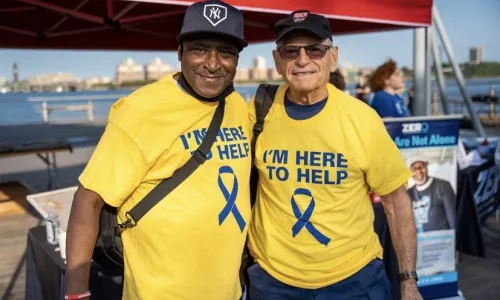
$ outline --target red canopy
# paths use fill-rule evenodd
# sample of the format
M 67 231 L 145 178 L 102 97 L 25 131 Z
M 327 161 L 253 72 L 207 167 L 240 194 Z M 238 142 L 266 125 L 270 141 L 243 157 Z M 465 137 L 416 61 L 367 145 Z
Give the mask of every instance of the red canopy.
M 129 1 L 107 0 L 0 0 L 0 48 L 49 49 L 125 50 L 173 50 L 177 48 L 177 42 L 175 38 L 179 31 L 186 6 L 196 1 L 180 0 L 143 0 Z M 306 9 L 314 13 L 322 14 L 329 18 L 334 35 L 400 29 L 427 26 L 431 24 L 432 0 L 308 0 L 228 0 L 228 2 L 244 11 L 246 39 L 250 42 L 261 42 L 274 40 L 272 29 L 274 23 L 285 15 L 295 10 Z

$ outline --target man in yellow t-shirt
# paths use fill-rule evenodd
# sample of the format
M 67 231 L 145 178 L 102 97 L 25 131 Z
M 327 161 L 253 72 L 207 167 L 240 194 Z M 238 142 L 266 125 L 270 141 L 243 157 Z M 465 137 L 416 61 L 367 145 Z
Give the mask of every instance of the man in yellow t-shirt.
M 263 129 L 256 141 L 254 162 L 259 174 L 257 197 L 249 230 L 249 250 L 256 263 L 248 269 L 250 286 L 249 295 L 252 300 L 329 300 L 360 299 L 385 300 L 392 299 L 390 285 L 384 270 L 382 248 L 373 227 L 374 211 L 368 194 L 371 189 L 381 196 L 400 265 L 402 299 L 422 299 L 416 285 L 416 235 L 410 202 L 404 186 L 411 175 L 398 149 L 391 139 L 382 121 L 373 109 L 327 83 L 330 72 L 334 72 L 337 65 L 337 48 L 332 45 L 332 33 L 328 22 L 324 17 L 304 11 L 296 11 L 276 24 L 277 47 L 273 54 L 278 73 L 282 75 L 286 84 L 279 87 L 265 120 Z M 256 123 L 255 99 L 249 103 L 251 126 Z
M 105 203 L 118 208 L 118 222 L 123 223 L 128 217 L 124 214 L 135 206 L 163 179 L 168 178 L 187 161 L 201 143 L 220 100 L 225 98 L 225 114 L 218 134 L 205 163 L 154 207 L 132 228 L 125 230 L 121 236 L 124 249 L 124 282 L 123 299 L 210 300 L 238 300 L 242 293 L 239 278 L 240 265 L 251 213 L 248 184 L 251 164 L 249 140 L 250 136 L 245 100 L 234 91 L 233 84 L 239 53 L 247 44 L 243 38 L 243 16 L 237 9 L 221 1 L 196 2 L 187 9 L 179 39 L 180 44 L 178 53 L 182 71 L 139 89 L 113 105 L 105 131 L 84 171 L 79 178 L 80 184 L 74 198 L 69 224 L 67 244 L 68 274 L 67 293 L 75 297 L 88 291 L 89 266 L 98 230 L 99 215 Z

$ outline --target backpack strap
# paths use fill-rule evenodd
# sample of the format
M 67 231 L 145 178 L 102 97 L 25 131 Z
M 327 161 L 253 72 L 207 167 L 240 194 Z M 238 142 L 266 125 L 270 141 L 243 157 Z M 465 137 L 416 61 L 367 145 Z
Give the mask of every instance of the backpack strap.
M 270 108 L 273 103 L 275 96 L 279 86 L 278 85 L 260 84 L 257 90 L 254 101 L 256 114 L 256 121 L 253 128 L 253 137 L 251 143 L 252 157 L 252 161 L 255 157 L 255 148 L 257 139 L 260 134 L 263 130 L 265 118 Z M 254 165 L 251 170 L 250 185 L 251 207 L 253 207 L 257 195 L 258 175 L 258 171 Z
M 253 128 L 253 137 L 251 143 L 251 147 L 253 160 L 255 156 L 255 146 L 258 137 L 263 130 L 265 117 L 274 101 L 275 95 L 279 87 L 278 85 L 260 84 L 256 92 L 254 101 L 256 114 L 256 121 Z M 247 270 L 250 266 L 254 264 L 253 258 L 251 256 L 248 247 L 245 246 L 242 257 L 242 263 L 240 269 L 240 280 L 242 287 L 246 285 L 247 299 L 251 299 L 249 288 L 249 278 Z M 253 207 L 256 198 L 258 181 L 258 171 L 256 167 L 252 166 L 250 178 L 250 193 L 251 207 Z
M 279 87 L 278 85 L 260 84 L 256 92 L 254 103 L 255 104 L 256 118 L 256 122 L 253 128 L 253 138 L 251 144 L 252 153 L 255 153 L 255 149 L 256 141 L 258 137 L 263 130 L 265 118 L 270 108 L 273 103 L 276 93 Z

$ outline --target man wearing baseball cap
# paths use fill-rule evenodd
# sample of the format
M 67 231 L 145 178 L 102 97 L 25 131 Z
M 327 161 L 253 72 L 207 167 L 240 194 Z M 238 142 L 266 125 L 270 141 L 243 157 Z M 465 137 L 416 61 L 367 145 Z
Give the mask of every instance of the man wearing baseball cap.
M 418 232 L 426 232 L 438 230 L 446 230 L 455 228 L 456 216 L 456 195 L 449 181 L 434 177 L 429 175 L 429 169 L 428 160 L 424 154 L 420 154 L 416 157 L 409 158 L 409 163 L 415 185 L 408 189 L 408 193 L 412 202 L 415 220 Z
M 278 88 L 264 122 L 263 129 L 256 140 L 254 164 L 259 171 L 257 196 L 249 231 L 249 250 L 256 263 L 248 269 L 250 286 L 249 295 L 252 300 L 334 300 L 360 299 L 383 300 L 392 299 L 390 284 L 385 273 L 381 245 L 373 227 L 374 214 L 369 195 L 370 188 L 381 196 L 398 256 L 403 299 L 422 299 L 416 286 L 417 277 L 415 271 L 416 235 L 410 202 L 404 186 L 411 174 L 401 154 L 389 135 L 383 123 L 374 110 L 328 83 L 330 73 L 336 70 L 338 53 L 332 42 L 332 34 L 328 20 L 322 16 L 305 11 L 296 11 L 276 23 L 275 30 L 277 48 L 273 52 L 276 67 L 286 83 Z M 256 122 L 257 112 L 253 99 L 249 105 L 251 122 Z
M 141 88 L 116 102 L 111 109 L 106 129 L 89 162 L 79 179 L 80 184 L 74 198 L 69 224 L 67 244 L 68 274 L 67 299 L 77 299 L 89 294 L 89 268 L 98 230 L 99 216 L 105 204 L 118 208 L 118 222 L 122 224 L 130 218 L 129 212 L 156 186 L 164 179 L 170 177 L 193 156 L 204 161 L 193 173 L 144 215 L 133 227 L 123 231 L 124 275 L 123 299 L 220 300 L 238 300 L 242 294 L 239 279 L 239 270 L 251 213 L 248 185 L 251 161 L 249 142 L 250 133 L 245 101 L 234 89 L 232 82 L 235 75 L 240 51 L 247 46 L 243 32 L 243 16 L 237 9 L 221 1 L 196 2 L 187 9 L 179 37 L 178 57 L 181 62 L 181 72 L 167 77 Z M 197 149 L 208 134 L 207 129 L 219 107 L 223 107 L 224 117 L 210 153 L 200 153 Z

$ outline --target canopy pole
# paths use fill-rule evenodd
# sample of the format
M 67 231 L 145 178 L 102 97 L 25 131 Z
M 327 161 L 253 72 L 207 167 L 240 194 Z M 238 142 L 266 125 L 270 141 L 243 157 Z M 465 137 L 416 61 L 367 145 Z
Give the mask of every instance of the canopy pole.
M 425 36 L 426 40 L 425 51 L 425 107 L 425 111 L 426 115 L 432 115 L 432 82 L 431 78 L 432 56 L 431 57 L 432 51 L 431 46 L 432 40 L 432 27 L 430 26 L 425 28 Z
M 440 36 L 441 40 L 449 61 L 454 71 L 456 80 L 462 94 L 464 102 L 468 110 L 474 127 L 479 137 L 486 137 L 484 130 L 477 114 L 473 107 L 473 103 L 465 87 L 465 83 L 463 75 L 455 59 L 453 51 L 451 45 L 444 27 L 439 13 L 436 7 L 437 6 L 433 6 L 433 21 L 436 30 Z
M 418 28 L 414 30 L 414 58 L 413 62 L 414 82 L 414 99 L 412 105 L 412 115 L 417 116 L 424 116 L 427 114 L 426 95 L 426 80 L 425 76 L 426 60 L 425 56 L 426 54 L 426 43 L 425 28 Z
M 440 55 L 438 48 L 438 40 L 435 35 L 431 35 L 432 39 L 431 44 L 433 60 L 434 60 L 435 73 L 437 78 L 437 81 L 443 112 L 445 115 L 449 115 L 450 113 L 448 105 L 448 102 L 446 94 L 446 87 L 445 82 Z

